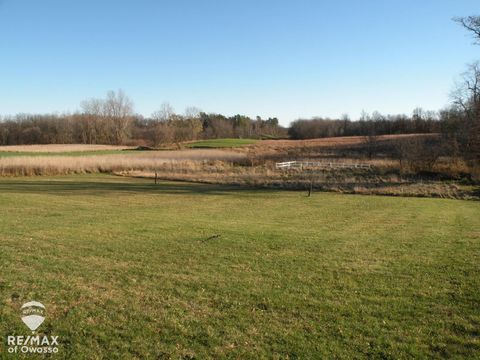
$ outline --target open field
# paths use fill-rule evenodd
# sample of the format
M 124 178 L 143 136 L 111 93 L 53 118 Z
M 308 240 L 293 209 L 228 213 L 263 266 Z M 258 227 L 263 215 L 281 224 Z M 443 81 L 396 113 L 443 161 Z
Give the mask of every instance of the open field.
M 263 140 L 257 143 L 260 147 L 272 147 L 277 149 L 282 148 L 314 148 L 316 147 L 337 148 L 360 145 L 365 141 L 365 137 L 361 136 L 347 136 L 343 137 L 331 137 L 302 140 Z M 435 134 L 399 134 L 397 135 L 384 135 L 378 136 L 378 141 L 390 141 L 420 137 L 435 137 L 439 135 Z
M 365 137 L 357 136 L 341 137 L 300 140 L 265 140 L 243 139 L 220 139 L 202 140 L 184 143 L 181 145 L 187 148 L 200 150 L 207 149 L 223 149 L 243 153 L 248 153 L 255 156 L 278 159 L 277 158 L 308 156 L 325 156 L 325 152 L 329 154 L 347 149 L 356 149 L 364 147 Z M 0 146 L 0 157 L 31 156 L 70 156 L 115 155 L 137 154 L 142 151 L 137 151 L 134 147 L 105 145 L 59 144 L 51 144 L 49 145 L 34 145 Z M 404 139 L 432 137 L 437 136 L 433 134 L 411 134 L 409 135 L 386 135 L 377 137 L 379 143 L 387 144 Z M 170 149 L 165 154 L 179 151 Z M 153 154 L 159 153 L 153 150 Z
M 276 170 L 266 167 L 258 167 L 254 168 L 227 164 L 223 162 L 170 162 L 158 165 L 156 173 L 151 170 L 118 171 L 113 173 L 121 176 L 143 178 L 154 180 L 156 174 L 161 179 L 175 181 L 186 181 L 211 184 L 238 185 L 259 188 L 264 188 L 307 191 L 313 178 L 312 188 L 314 192 L 323 191 L 352 194 L 398 196 L 407 197 L 430 197 L 469 200 L 480 200 L 480 185 L 467 185 L 450 181 L 428 180 L 420 180 L 413 178 L 401 177 L 395 174 L 378 175 L 370 170 L 349 170 L 328 170 L 303 174 L 295 170 L 289 171 Z
M 61 153 L 54 155 L 44 155 L 14 156 L 0 157 L 0 176 L 37 175 L 50 175 L 80 173 L 111 172 L 118 171 L 154 169 L 158 168 L 167 163 L 172 163 L 189 161 L 193 162 L 206 161 L 236 161 L 245 159 L 245 155 L 240 153 L 218 149 L 204 149 L 188 150 L 176 151 L 118 151 L 114 154 L 95 154 L 94 152 L 82 154 L 78 152 L 74 157 L 65 153 Z
M 177 150 L 144 151 L 114 147 L 67 145 L 52 145 L 12 147 L 18 151 L 0 151 L 0 176 L 62 175 L 80 173 L 109 173 L 139 177 L 160 177 L 161 179 L 288 189 L 304 189 L 311 186 L 316 190 L 366 194 L 437 197 L 461 199 L 480 199 L 479 183 L 480 169 L 471 169 L 463 160 L 440 156 L 431 167 L 422 170 L 409 168 L 408 162 L 400 163 L 396 153 L 399 142 L 439 137 L 433 134 L 379 136 L 375 142 L 376 150 L 374 156 L 368 156 L 368 148 L 363 137 L 346 137 L 317 139 L 301 141 L 285 140 L 260 140 L 248 145 L 253 140 L 237 139 L 221 139 L 180 145 Z M 275 162 L 293 160 L 323 162 L 334 165 L 332 170 L 320 171 L 314 169 L 286 171 L 276 169 Z M 371 167 L 367 170 L 356 170 L 336 169 L 335 165 L 365 163 Z M 187 148 L 195 144 L 206 144 L 225 148 Z
M 0 158 L 11 157 L 36 157 L 34 158 L 43 157 L 85 157 L 89 156 L 110 155 L 119 155 L 138 154 L 138 151 L 134 150 L 97 150 L 89 151 L 76 151 L 54 152 L 45 152 L 41 151 L 37 152 L 35 151 L 31 152 L 23 151 L 19 152 L 9 151 L 0 151 Z
M 475 358 L 480 350 L 479 332 L 480 322 L 480 203 L 471 201 L 343 195 L 321 192 L 308 199 L 302 192 L 245 189 L 240 187 L 167 182 L 155 186 L 150 180 L 115 177 L 107 175 L 79 175 L 66 177 L 0 178 L 0 331 L 2 338 L 11 334 L 28 335 L 18 315 L 19 306 L 34 298 L 47 306 L 47 317 L 39 332 L 60 336 L 60 359 L 132 358 L 240 358 L 244 359 L 273 358 Z
M 203 140 L 187 143 L 185 147 L 194 148 L 231 148 L 254 144 L 258 141 L 254 139 L 244 139 L 230 138 L 221 139 Z
M 22 145 L 4 146 L 0 146 L 0 152 L 12 152 L 35 153 L 57 153 L 80 152 L 113 151 L 125 150 L 134 148 L 127 146 L 103 145 L 72 144 L 48 144 L 46 145 Z
M 80 157 L 106 155 L 122 155 L 139 153 L 132 147 L 124 146 L 102 145 L 67 144 L 49 144 L 47 145 L 28 145 L 6 146 L 0 146 L 0 159 L 8 157 L 56 157 L 60 156 L 65 157 Z
M 349 136 L 345 137 L 332 137 L 303 140 L 263 140 L 243 149 L 238 149 L 255 154 L 258 157 L 279 160 L 302 158 L 316 158 L 333 157 L 338 158 L 361 157 L 365 157 L 365 144 L 366 138 L 363 136 Z M 437 138 L 439 134 L 400 134 L 398 135 L 385 135 L 376 137 L 376 144 L 379 149 L 389 148 L 390 153 L 395 143 L 415 139 Z M 380 155 L 384 158 L 393 155 L 384 153 L 374 156 Z
M 247 139 L 229 138 L 219 139 L 201 140 L 185 143 L 185 147 L 198 148 L 221 148 L 238 147 L 248 145 L 257 145 L 258 148 L 293 148 L 316 147 L 333 147 L 359 145 L 364 141 L 364 137 L 358 136 L 352 136 L 348 137 L 340 137 L 324 138 L 304 140 L 263 140 Z M 135 148 L 130 146 L 74 144 L 73 144 L 48 144 L 44 145 L 22 145 L 0 146 L 0 153 L 8 152 L 25 153 L 65 153 L 88 152 L 116 151 L 125 150 L 132 150 Z M 389 135 L 379 136 L 379 140 L 384 141 L 415 137 L 416 136 L 435 136 L 433 135 L 418 134 L 420 135 Z

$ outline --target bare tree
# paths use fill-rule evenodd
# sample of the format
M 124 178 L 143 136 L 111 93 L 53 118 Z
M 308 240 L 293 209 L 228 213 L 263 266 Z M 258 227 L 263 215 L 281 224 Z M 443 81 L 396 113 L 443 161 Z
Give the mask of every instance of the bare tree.
M 154 123 L 152 134 L 151 134 L 154 146 L 157 147 L 161 145 L 170 144 L 175 141 L 175 132 L 176 130 L 174 122 L 176 117 L 174 109 L 168 102 L 163 102 L 159 110 L 154 112 L 151 116 L 155 124 Z
M 386 119 L 377 110 L 370 116 L 367 114 L 362 113 L 362 119 L 366 119 L 367 134 L 364 138 L 364 143 L 366 147 L 368 158 L 371 159 L 375 156 L 378 149 L 379 144 L 377 131 L 376 124 Z
M 116 144 L 124 144 L 128 137 L 133 114 L 133 102 L 121 89 L 116 92 L 112 91 L 107 92 L 107 97 L 104 103 L 104 115 L 110 122 L 112 130 L 113 142 Z
M 457 84 L 456 88 L 451 94 L 454 105 L 463 115 L 463 121 L 461 126 L 457 133 L 457 140 L 463 149 L 464 154 L 470 158 L 476 158 L 480 161 L 480 62 L 470 64 L 467 71 L 463 74 L 461 82 Z
M 475 159 L 480 163 L 480 62 L 475 62 L 469 66 L 467 71 L 463 75 L 462 83 L 458 85 L 452 95 L 455 107 L 464 113 L 465 120 L 460 133 L 464 135 L 459 139 L 464 148 L 464 153 L 470 158 Z M 456 18 L 454 20 L 461 24 L 464 28 L 473 33 L 476 40 L 476 44 L 480 45 L 480 15 Z
M 81 135 L 82 141 L 89 143 L 106 143 L 123 144 L 128 138 L 133 117 L 133 102 L 121 89 L 116 92 L 110 90 L 107 94 L 106 99 L 100 99 L 92 98 L 81 103 L 81 107 L 84 115 L 84 123 L 81 127 Z
M 190 119 L 197 119 L 200 117 L 201 109 L 198 108 L 193 106 L 190 106 L 185 109 L 185 118 Z
M 116 92 L 114 91 L 108 91 L 106 99 L 104 103 L 104 111 L 106 116 L 118 118 L 124 118 L 133 115 L 133 103 L 129 97 L 121 89 Z
M 469 65 L 466 72 L 463 73 L 461 82 L 457 84 L 455 89 L 451 95 L 455 105 L 459 107 L 469 115 L 473 115 L 472 112 L 480 103 L 480 64 L 478 61 L 474 63 Z
M 399 162 L 401 171 L 407 170 L 416 173 L 427 171 L 427 172 L 432 171 L 435 164 L 445 151 L 444 146 L 440 140 L 435 138 L 423 137 L 418 136 L 405 139 L 398 139 L 395 143 L 395 156 Z
M 158 147 L 161 145 L 169 144 L 173 142 L 174 136 L 174 131 L 175 131 L 174 127 L 167 123 L 163 122 L 157 121 L 152 130 L 151 136 L 154 147 Z
M 77 129 L 81 142 L 86 144 L 105 143 L 109 142 L 108 130 L 103 118 L 104 114 L 103 110 L 104 102 L 102 99 L 91 98 L 91 99 L 86 100 L 81 103 L 82 115 L 77 123 Z
M 454 18 L 454 22 L 455 21 L 460 24 L 466 29 L 471 32 L 472 32 L 476 40 L 476 43 L 480 45 L 480 16 L 469 16 L 467 17 L 460 17 Z
M 92 98 L 82 102 L 81 105 L 82 112 L 85 114 L 98 116 L 102 116 L 103 114 L 103 100 L 94 98 Z
M 163 102 L 160 108 L 160 109 L 152 114 L 152 118 L 155 120 L 164 122 L 167 121 L 172 120 L 175 114 L 174 108 L 167 102 Z

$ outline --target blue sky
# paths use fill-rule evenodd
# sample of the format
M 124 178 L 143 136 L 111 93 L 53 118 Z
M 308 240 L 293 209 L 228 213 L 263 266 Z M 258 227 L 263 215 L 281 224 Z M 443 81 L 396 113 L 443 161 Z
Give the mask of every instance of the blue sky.
M 230 115 L 240 113 L 252 116 L 277 116 L 284 125 L 299 117 L 325 116 L 336 117 L 346 112 L 354 119 L 364 110 L 370 112 L 376 110 L 386 113 L 410 113 L 416 106 L 436 110 L 448 104 L 450 91 L 455 80 L 467 64 L 480 57 L 480 46 L 472 46 L 472 40 L 464 30 L 450 20 L 453 16 L 480 14 L 479 0 L 367 0 L 363 1 L 203 0 L 87 0 L 77 1 L 55 0 L 0 0 L 0 114 L 60 112 L 77 110 L 81 101 L 91 97 L 102 97 L 108 90 L 121 88 L 134 100 L 136 112 L 148 116 L 167 100 L 180 113 L 187 106 L 196 106 L 207 112 L 218 112 Z

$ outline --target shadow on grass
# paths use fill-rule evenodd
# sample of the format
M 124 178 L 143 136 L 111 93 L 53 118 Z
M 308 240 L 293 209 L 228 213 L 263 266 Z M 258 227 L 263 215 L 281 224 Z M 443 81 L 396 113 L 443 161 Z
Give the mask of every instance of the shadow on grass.
M 285 186 L 257 187 L 242 185 L 211 184 L 175 181 L 161 181 L 156 185 L 153 180 L 117 177 L 112 176 L 93 178 L 71 177 L 65 180 L 59 177 L 50 179 L 40 178 L 0 178 L 0 193 L 31 194 L 44 194 L 64 196 L 81 195 L 110 195 L 115 193 L 146 194 L 187 194 L 233 195 L 238 196 L 239 194 L 266 193 L 272 194 L 277 192 L 292 191 L 303 192 L 307 191 L 308 185 Z M 341 192 L 353 194 L 355 187 L 361 187 L 367 190 L 376 189 L 380 191 L 382 187 L 395 188 L 400 188 L 406 183 L 387 182 L 380 185 L 366 182 L 340 183 L 316 184 L 315 192 L 331 192 L 330 187 L 334 186 L 339 188 Z M 421 197 L 439 197 L 431 194 L 411 194 L 406 196 Z M 476 199 L 480 198 L 480 187 L 470 192 Z M 380 196 L 399 196 L 399 193 L 389 194 L 378 194 Z
M 473 191 L 472 190 L 473 195 L 477 197 L 479 200 L 480 198 L 480 186 L 476 186 L 478 187 L 475 187 Z
M 63 195 L 83 195 L 88 194 L 100 195 L 108 193 L 140 193 L 163 194 L 201 194 L 224 195 L 233 195 L 241 192 L 252 191 L 256 189 L 243 186 L 233 185 L 206 184 L 198 183 L 162 181 L 157 184 L 153 182 L 133 181 L 119 181 L 115 179 L 111 181 L 101 181 L 83 180 L 79 178 L 78 181 L 74 179 L 70 181 L 58 180 L 38 180 L 34 179 L 13 181 L 0 181 L 0 193 L 19 193 L 40 194 Z

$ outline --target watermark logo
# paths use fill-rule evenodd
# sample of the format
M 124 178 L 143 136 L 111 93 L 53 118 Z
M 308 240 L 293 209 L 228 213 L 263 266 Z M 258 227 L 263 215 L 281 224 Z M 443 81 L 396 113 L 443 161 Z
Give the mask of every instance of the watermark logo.
M 42 303 L 35 301 L 31 301 L 22 305 L 21 309 L 21 319 L 28 328 L 32 331 L 32 335 L 23 336 L 23 335 L 7 336 L 8 352 L 12 354 L 16 353 L 29 354 L 41 354 L 58 353 L 59 349 L 58 350 L 59 341 L 58 336 L 37 335 L 35 332 L 41 325 L 44 322 L 46 314 L 46 308 Z
M 35 331 L 45 320 L 45 306 L 41 303 L 36 301 L 32 301 L 26 303 L 22 305 L 21 310 L 22 315 L 21 319 L 27 326 L 31 331 Z

